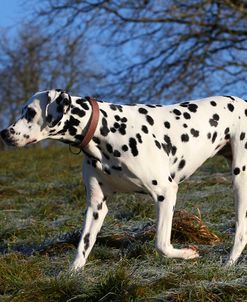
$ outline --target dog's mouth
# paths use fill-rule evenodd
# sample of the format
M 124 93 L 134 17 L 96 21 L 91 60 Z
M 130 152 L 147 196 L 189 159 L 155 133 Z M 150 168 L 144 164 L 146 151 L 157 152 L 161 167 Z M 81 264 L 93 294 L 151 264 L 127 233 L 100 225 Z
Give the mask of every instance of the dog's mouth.
M 26 145 L 29 145 L 34 143 L 38 140 L 35 139 L 33 140 L 32 140 L 26 143 Z
M 15 139 L 9 138 L 5 138 L 3 139 L 2 137 L 3 142 L 8 146 L 12 147 L 16 147 L 21 146 Z M 30 145 L 36 143 L 37 140 L 36 139 L 28 141 L 25 145 Z
M 14 139 L 10 138 L 5 138 L 3 139 L 2 137 L 3 142 L 8 146 L 16 147 L 17 145 L 17 143 Z

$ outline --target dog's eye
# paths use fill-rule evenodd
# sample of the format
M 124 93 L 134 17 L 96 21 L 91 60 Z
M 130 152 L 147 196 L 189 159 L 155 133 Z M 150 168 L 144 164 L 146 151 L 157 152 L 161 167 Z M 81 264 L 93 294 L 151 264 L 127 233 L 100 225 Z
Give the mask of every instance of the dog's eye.
M 25 116 L 25 120 L 26 118 L 28 122 L 32 121 L 32 120 L 36 114 L 36 111 L 32 108 L 28 108 L 26 112 L 24 118 Z

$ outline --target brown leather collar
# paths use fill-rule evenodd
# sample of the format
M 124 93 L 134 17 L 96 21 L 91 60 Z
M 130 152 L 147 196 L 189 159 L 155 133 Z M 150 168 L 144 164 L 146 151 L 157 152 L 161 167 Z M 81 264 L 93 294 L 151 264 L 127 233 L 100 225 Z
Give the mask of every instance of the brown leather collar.
M 89 97 L 89 99 L 88 100 L 92 108 L 92 112 L 87 126 L 87 130 L 85 135 L 81 143 L 80 144 L 81 149 L 83 149 L 86 147 L 93 137 L 98 124 L 99 118 L 99 106 L 97 102 L 93 97 Z

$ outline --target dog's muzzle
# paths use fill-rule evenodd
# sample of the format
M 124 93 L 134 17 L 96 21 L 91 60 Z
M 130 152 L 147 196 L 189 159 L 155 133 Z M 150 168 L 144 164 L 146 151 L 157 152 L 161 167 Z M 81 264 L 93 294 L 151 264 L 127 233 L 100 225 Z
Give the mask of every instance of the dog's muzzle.
M 12 137 L 11 139 L 11 131 L 7 129 L 5 129 L 1 131 L 0 134 L 0 135 L 2 139 L 6 144 L 11 146 L 15 146 L 15 141 Z

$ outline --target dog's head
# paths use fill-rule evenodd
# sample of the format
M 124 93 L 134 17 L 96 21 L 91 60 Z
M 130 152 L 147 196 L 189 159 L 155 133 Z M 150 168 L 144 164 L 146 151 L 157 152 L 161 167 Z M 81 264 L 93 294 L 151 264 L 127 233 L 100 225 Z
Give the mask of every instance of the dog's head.
M 60 90 L 52 90 L 48 91 L 39 92 L 32 96 L 22 108 L 20 118 L 8 127 L 0 132 L 3 141 L 8 145 L 21 147 L 26 145 L 31 144 L 56 135 L 58 139 L 62 138 L 58 131 L 62 132 L 63 125 L 68 118 L 68 113 L 71 106 L 71 98 L 69 94 Z

